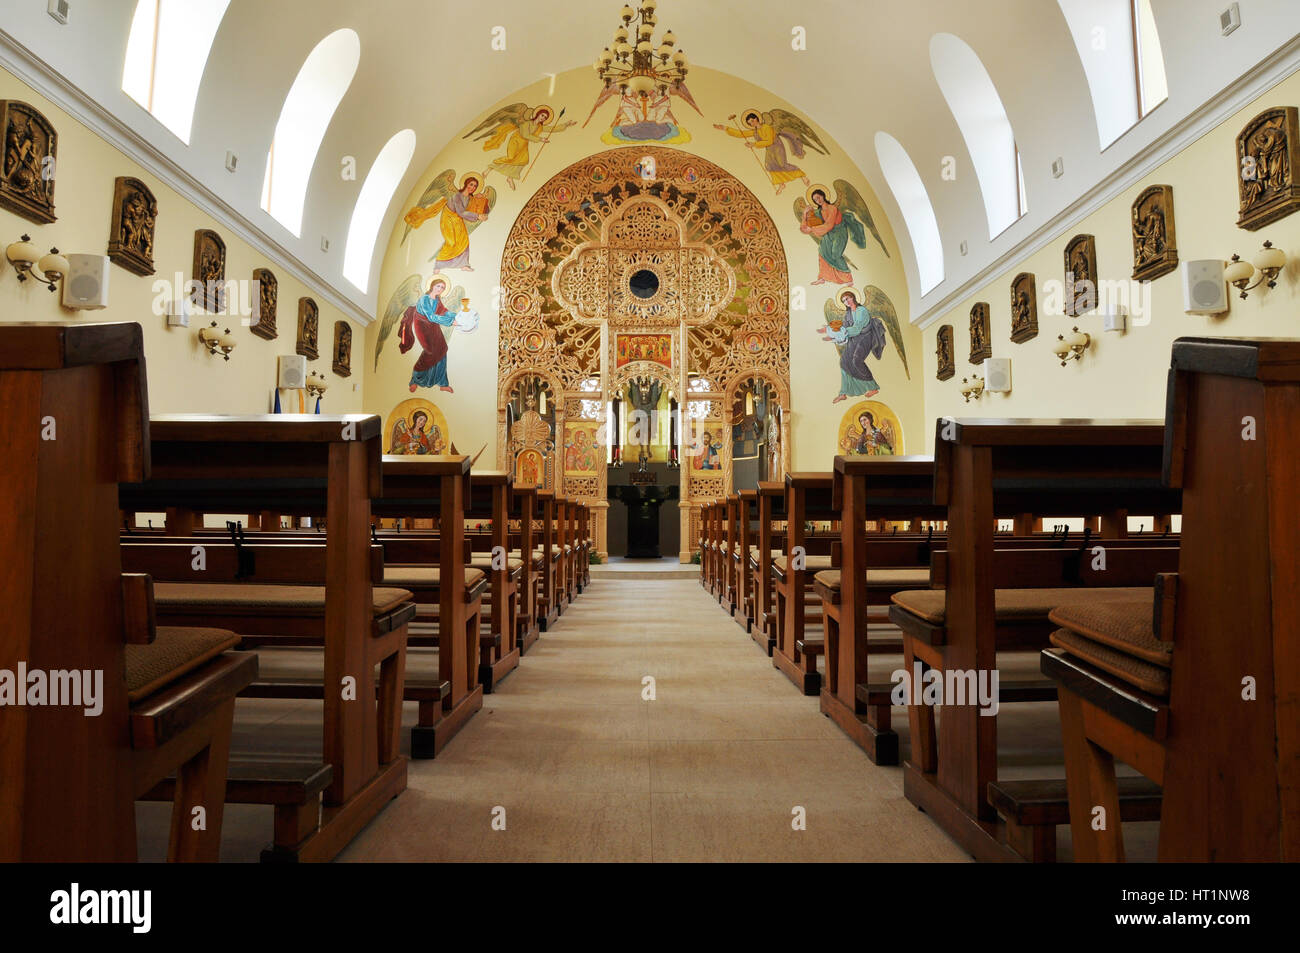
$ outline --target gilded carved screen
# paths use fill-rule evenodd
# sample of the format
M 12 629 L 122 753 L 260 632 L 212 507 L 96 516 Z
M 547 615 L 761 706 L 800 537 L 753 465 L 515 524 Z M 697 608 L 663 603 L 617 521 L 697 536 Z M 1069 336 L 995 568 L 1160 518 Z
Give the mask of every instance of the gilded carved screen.
M 757 198 L 726 170 L 696 156 L 665 148 L 624 148 L 589 156 L 550 179 L 524 206 L 512 228 L 503 253 L 497 407 L 504 408 L 519 377 L 528 375 L 548 381 L 557 398 L 556 437 L 565 433 L 565 418 L 583 402 L 599 408 L 631 377 L 655 378 L 682 398 L 682 498 L 695 500 L 726 491 L 732 474 L 728 440 L 706 470 L 692 465 L 690 410 L 704 410 L 685 398 L 694 381 L 705 379 L 719 399 L 739 380 L 756 376 L 772 382 L 781 404 L 789 410 L 788 279 L 785 258 L 775 226 Z M 603 467 L 597 478 L 564 479 L 557 491 L 603 501 L 606 481 Z M 708 410 L 708 424 L 724 433 L 724 401 L 717 399 Z M 497 445 L 505 461 L 511 441 L 503 408 Z M 656 178 L 643 179 L 641 162 L 648 155 L 655 159 Z

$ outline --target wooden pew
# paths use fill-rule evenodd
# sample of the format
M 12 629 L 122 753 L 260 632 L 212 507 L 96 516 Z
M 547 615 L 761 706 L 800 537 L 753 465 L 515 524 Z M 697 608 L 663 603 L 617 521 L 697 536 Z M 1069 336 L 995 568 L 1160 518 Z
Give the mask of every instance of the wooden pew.
M 832 477 L 830 473 L 787 473 L 785 480 L 786 502 L 786 542 L 784 555 L 773 560 L 773 588 L 776 612 L 776 636 L 772 656 L 773 664 L 807 695 L 819 695 L 821 682 L 814 653 L 801 650 L 808 614 L 808 596 L 811 592 L 814 574 L 819 571 L 838 568 L 839 539 L 837 534 L 809 537 L 804 526 L 807 521 L 839 520 L 839 514 L 832 506 Z M 822 617 L 817 612 L 813 618 L 819 623 Z
M 1012 564 L 995 553 L 995 520 L 1025 513 L 1065 516 L 1112 511 L 1119 501 L 1138 512 L 1177 512 L 1178 496 L 1160 485 L 1162 426 L 1152 421 L 938 420 L 934 475 L 934 502 L 947 508 L 948 551 L 935 585 L 945 585 L 944 593 L 896 593 L 889 617 L 904 631 L 905 671 L 911 673 L 919 662 L 936 670 L 989 679 L 997 669 L 997 649 L 1040 647 L 1048 632 L 1047 612 L 1062 596 L 1062 587 L 1035 589 L 1047 581 L 1026 578 L 1035 563 L 1047 562 L 1056 550 L 1041 550 Z M 904 767 L 904 793 L 978 859 L 1011 859 L 1017 855 L 1006 846 L 1006 832 L 988 799 L 989 784 L 997 780 L 997 720 L 981 714 L 978 703 L 945 704 L 936 732 L 933 705 L 908 704 L 912 751 Z M 1138 550 L 1131 560 L 1108 548 L 1108 570 L 1068 589 L 1071 601 L 1124 598 L 1141 591 L 1162 563 L 1160 551 Z M 1000 701 L 1048 700 L 1055 691 L 1033 682 L 1021 686 L 1001 681 Z M 1062 566 L 1048 566 L 1046 578 L 1061 581 Z
M 120 487 L 121 508 L 128 511 L 191 510 L 221 513 L 267 511 L 326 518 L 324 587 L 284 591 L 283 585 L 182 585 L 159 597 L 159 616 L 183 624 L 218 621 L 243 635 L 269 637 L 282 633 L 323 643 L 323 726 L 322 762 L 332 769 L 317 827 L 310 806 L 296 812 L 298 825 L 289 825 L 290 811 L 278 815 L 275 843 L 262 859 L 329 860 L 406 785 L 406 758 L 400 754 L 401 702 L 404 689 L 406 626 L 415 611 L 407 593 L 375 589 L 371 584 L 370 500 L 380 494 L 380 419 L 374 416 L 267 415 L 238 417 L 168 415 L 151 419 L 152 478 Z M 267 776 L 262 787 L 273 787 L 279 779 Z
M 374 509 L 380 516 L 409 516 L 438 520 L 438 575 L 432 585 L 438 599 L 438 678 L 449 683 L 450 691 L 441 701 L 442 712 L 425 710 L 412 734 L 412 753 L 429 758 L 440 752 L 482 706 L 483 687 L 478 680 L 480 599 L 484 583 L 478 579 L 482 575 L 466 565 L 465 518 L 471 478 L 469 457 L 462 455 L 446 456 L 383 456 L 382 494 L 375 494 Z M 386 577 L 395 580 L 405 580 L 413 571 Z
M 1176 573 L 1161 580 L 1154 600 L 1129 606 L 1121 627 L 1086 606 L 1061 606 L 1051 618 L 1059 628 L 1041 659 L 1042 671 L 1058 684 L 1075 859 L 1085 861 L 1124 860 L 1117 759 L 1162 787 L 1158 858 L 1176 862 L 1300 861 L 1300 561 L 1297 557 L 1300 517 L 1294 490 L 1300 477 L 1300 341 L 1179 338 L 1173 346 L 1164 438 L 1164 480 L 1182 495 L 1182 541 Z M 1099 808 L 1109 822 L 1096 825 Z
M 739 602 L 738 598 L 739 536 L 737 523 L 738 513 L 738 497 L 734 492 L 720 501 L 720 538 L 721 548 L 719 554 L 719 601 L 724 610 L 730 615 L 734 613 Z
M 559 618 L 562 580 L 559 567 L 562 551 L 557 545 L 557 498 L 555 492 L 548 490 L 538 490 L 536 496 L 541 525 L 540 546 L 543 556 L 542 574 L 539 587 L 540 593 L 537 615 L 539 630 L 545 632 Z
M 12 681 L 0 712 L 0 861 L 108 862 L 138 859 L 134 801 L 167 774 L 177 772 L 167 856 L 170 861 L 214 861 L 218 859 L 235 695 L 257 674 L 256 655 L 224 651 L 239 640 L 230 631 L 157 627 L 149 577 L 123 574 L 118 550 L 118 483 L 142 480 L 151 473 L 148 403 L 141 327 L 136 324 L 11 324 L 0 328 L 0 470 L 7 490 L 0 501 L 0 600 L 0 668 Z M 45 675 L 47 697 L 32 699 L 34 673 Z
M 831 719 L 878 764 L 898 764 L 898 736 L 892 729 L 889 687 L 868 684 L 868 606 L 886 606 L 895 591 L 929 585 L 929 559 L 933 537 L 899 540 L 864 531 L 868 520 L 944 519 L 947 511 L 933 503 L 933 458 L 928 456 L 886 457 L 836 456 L 834 466 L 831 505 L 841 518 L 841 569 L 816 573 L 814 586 L 822 600 L 825 623 L 826 678 L 820 692 L 820 710 Z
M 534 554 L 536 536 L 534 526 L 537 510 L 537 491 L 535 487 L 512 487 L 510 519 L 518 525 L 518 532 L 511 535 L 511 555 L 519 558 L 523 565 L 520 583 L 519 608 L 517 615 L 517 630 L 516 643 L 522 656 L 536 642 L 540 631 L 538 623 L 538 589 L 541 572 L 540 561 Z
M 756 498 L 758 513 L 757 552 L 750 562 L 754 580 L 755 624 L 751 631 L 752 638 L 771 656 L 775 647 L 777 628 L 777 615 L 772 575 L 772 555 L 784 549 L 784 533 L 774 534 L 774 525 L 785 520 L 786 495 L 784 483 L 763 481 L 759 483 Z
M 757 490 L 749 489 L 738 491 L 736 509 L 737 541 L 736 551 L 733 557 L 733 566 L 737 587 L 737 604 L 733 611 L 733 619 L 748 633 L 754 624 L 756 610 L 754 596 L 754 576 L 750 563 L 750 555 L 755 546 L 754 521 L 757 515 Z

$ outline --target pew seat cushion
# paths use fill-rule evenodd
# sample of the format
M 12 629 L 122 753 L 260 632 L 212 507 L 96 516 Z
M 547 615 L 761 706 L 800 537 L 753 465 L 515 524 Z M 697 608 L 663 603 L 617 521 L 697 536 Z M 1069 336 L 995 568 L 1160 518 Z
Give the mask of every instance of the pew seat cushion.
M 828 555 L 819 555 L 812 554 L 804 556 L 804 571 L 818 572 L 816 571 L 830 570 L 832 566 L 832 557 Z M 773 557 L 773 563 L 782 574 L 786 573 L 787 559 L 786 554 L 778 554 Z
M 1059 629 L 1050 635 L 1051 643 L 1069 654 L 1106 672 L 1146 693 L 1161 698 L 1168 698 L 1170 673 L 1168 668 L 1153 664 L 1067 629 Z
M 998 621 L 1045 622 L 1053 609 L 1063 605 L 1097 605 L 1103 603 L 1145 601 L 1150 606 L 1153 598 L 1153 589 L 1138 587 L 1119 587 L 1115 588 L 1072 588 L 1000 589 L 995 591 L 995 610 Z M 891 601 L 905 610 L 933 625 L 944 626 L 946 617 L 946 590 L 933 589 L 899 591 L 891 596 Z
M 488 572 L 492 571 L 492 559 L 490 555 L 484 554 L 481 559 L 476 553 L 475 558 L 471 560 L 470 566 L 473 568 L 483 572 Z M 522 559 L 514 556 L 507 556 L 507 562 L 508 568 L 512 572 L 523 567 Z
M 424 588 L 439 585 L 441 569 L 437 566 L 392 566 L 384 569 L 384 584 L 391 586 L 408 586 L 418 588 Z M 466 586 L 471 588 L 486 580 L 486 575 L 483 570 L 471 566 L 464 570 Z
M 241 638 L 234 633 L 224 629 L 171 626 L 157 626 L 155 642 L 147 644 L 128 644 L 124 646 L 127 691 L 130 702 L 134 704 L 145 699 L 239 643 Z
M 322 586 L 270 585 L 266 584 L 184 583 L 154 582 L 155 604 L 160 609 L 251 615 L 275 614 L 324 616 L 326 589 Z M 403 588 L 373 587 L 372 593 L 374 615 L 385 615 L 412 598 L 412 593 Z
M 911 588 L 928 585 L 930 581 L 929 569 L 924 568 L 869 568 L 866 575 L 867 586 L 873 588 Z M 842 584 L 841 570 L 821 570 L 814 575 L 815 582 L 832 591 L 838 591 Z
M 1170 668 L 1173 643 L 1160 641 L 1156 636 L 1153 623 L 1153 606 L 1150 600 L 1087 605 L 1072 604 L 1059 606 L 1050 613 L 1050 620 L 1057 626 L 1151 664 L 1164 668 Z

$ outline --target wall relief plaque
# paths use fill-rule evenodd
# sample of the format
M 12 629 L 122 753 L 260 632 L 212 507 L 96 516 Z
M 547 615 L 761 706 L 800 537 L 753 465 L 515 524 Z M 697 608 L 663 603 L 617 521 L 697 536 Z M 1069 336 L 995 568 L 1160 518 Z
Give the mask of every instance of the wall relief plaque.
M 195 231 L 192 278 L 203 287 L 195 289 L 192 298 L 194 305 L 215 314 L 225 310 L 226 291 L 225 287 L 226 247 L 223 239 L 214 230 L 200 229 Z
M 55 222 L 54 201 L 57 143 L 57 134 L 50 122 L 30 104 L 16 100 L 0 100 L 0 126 L 3 130 L 2 155 L 0 159 L 0 205 L 31 221 L 42 224 Z
M 1038 333 L 1038 317 L 1035 276 L 1026 272 L 1016 276 L 1011 285 L 1011 333 L 1010 338 L 1013 343 L 1023 343 L 1036 337 Z
M 1133 280 L 1152 280 L 1174 270 L 1178 263 L 1174 226 L 1173 187 L 1166 185 L 1153 185 L 1142 191 L 1134 202 L 1131 210 L 1134 253 L 1134 268 L 1132 276 Z
M 1067 316 L 1077 316 L 1092 310 L 1097 306 L 1097 267 L 1094 235 L 1078 234 L 1065 246 L 1064 257 L 1065 279 L 1065 300 L 1064 311 Z
M 274 274 L 267 268 L 258 268 L 253 271 L 253 280 L 257 289 L 258 308 L 257 321 L 249 328 L 253 334 L 268 340 L 274 340 L 278 335 L 277 326 L 278 282 Z
M 133 273 L 142 276 L 154 275 L 153 252 L 158 203 L 150 189 L 137 178 L 122 176 L 116 177 L 107 254 L 110 260 Z
M 972 308 L 970 315 L 970 363 L 975 364 L 980 364 L 987 358 L 992 356 L 990 333 L 990 314 L 988 302 L 977 302 Z
M 942 381 L 952 378 L 955 373 L 955 363 L 953 345 L 953 328 L 950 324 L 939 327 L 936 340 L 936 360 L 937 366 L 936 379 Z
M 352 328 L 346 320 L 340 320 L 335 323 L 334 346 L 332 368 L 335 373 L 343 377 L 350 377 L 350 363 L 352 344 Z
M 315 302 L 309 297 L 299 298 L 297 337 L 295 352 L 306 357 L 310 360 L 318 359 L 318 331 L 319 309 Z
M 1247 124 L 1236 139 L 1239 192 L 1240 198 L 1238 226 L 1252 231 L 1290 214 L 1300 208 L 1300 154 L 1297 107 L 1278 107 L 1263 111 Z

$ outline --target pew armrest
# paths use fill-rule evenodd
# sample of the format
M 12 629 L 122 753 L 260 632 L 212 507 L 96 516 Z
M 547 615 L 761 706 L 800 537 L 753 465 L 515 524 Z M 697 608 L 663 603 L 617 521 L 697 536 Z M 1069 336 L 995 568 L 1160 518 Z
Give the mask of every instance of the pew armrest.
M 146 645 L 151 644 L 155 641 L 157 632 L 157 620 L 152 577 L 144 573 L 122 573 L 121 578 L 123 605 L 123 625 L 125 640 L 127 644 Z

